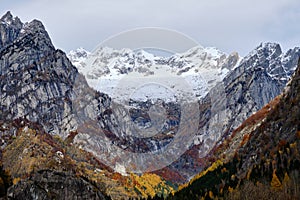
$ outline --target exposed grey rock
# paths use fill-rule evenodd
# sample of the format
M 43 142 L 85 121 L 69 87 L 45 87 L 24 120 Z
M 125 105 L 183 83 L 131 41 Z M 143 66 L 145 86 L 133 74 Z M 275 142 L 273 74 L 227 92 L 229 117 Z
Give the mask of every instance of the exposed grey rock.
M 16 40 L 19 35 L 23 25 L 19 18 L 17 17 L 13 18 L 12 14 L 8 11 L 0 20 L 0 50 L 6 46 L 10 44 L 15 40 Z
M 59 199 L 64 200 L 83 199 L 87 199 L 104 200 L 109 198 L 104 196 L 96 186 L 81 177 L 77 177 L 69 173 L 61 172 L 50 171 L 46 170 L 47 171 L 40 171 L 36 173 L 31 177 L 27 179 L 23 180 L 12 186 L 8 189 L 7 196 L 8 199 L 33 200 Z
M 265 43 L 260 45 L 240 62 L 239 67 L 232 71 L 224 80 L 228 103 L 228 111 L 230 113 L 230 130 L 234 129 L 252 114 L 260 109 L 271 100 L 281 93 L 290 77 L 297 65 L 297 61 L 300 55 L 300 49 L 297 47 L 288 51 L 287 53 L 283 54 L 280 47 L 278 44 L 270 43 Z
M 64 52 L 55 49 L 43 25 L 40 21 L 34 20 L 31 22 L 20 25 L 22 31 L 18 30 L 19 32 L 5 40 L 6 46 L 0 49 L 0 109 L 0 120 L 11 120 L 19 118 L 25 118 L 31 121 L 40 123 L 49 134 L 59 134 L 62 138 L 66 137 L 71 130 L 76 130 L 81 119 L 76 114 L 77 99 L 82 98 L 83 90 L 89 91 L 90 98 L 87 99 L 95 98 L 95 92 L 89 88 L 85 80 L 67 58 Z M 19 20 L 13 21 L 11 14 L 7 14 L 2 18 L 1 25 L 5 28 L 8 20 L 11 26 Z M 84 116 L 90 116 L 89 110 L 85 110 Z M 4 33 L 1 32 L 1 38 L 6 38 Z M 81 104 L 85 108 L 86 105 L 82 101 Z M 95 113 L 95 108 L 90 110 Z M 10 29 L 4 30 L 10 33 Z
M 234 52 L 230 54 L 226 59 L 226 60 L 222 66 L 222 68 L 227 68 L 228 70 L 232 70 L 233 67 L 236 66 L 240 58 L 237 52 Z
M 208 104 L 202 103 L 200 110 L 200 124 L 197 139 L 195 144 L 200 144 L 200 146 L 192 146 L 191 149 L 195 149 L 188 154 L 184 154 L 181 158 L 176 161 L 169 167 L 173 170 L 178 172 L 180 168 L 180 175 L 185 179 L 189 179 L 199 172 L 203 166 L 196 161 L 201 156 L 210 156 L 209 152 L 218 142 L 213 142 L 217 136 L 217 141 L 221 141 L 226 137 L 230 136 L 233 130 L 235 129 L 245 120 L 282 92 L 294 69 L 296 68 L 298 59 L 300 55 L 300 49 L 297 47 L 284 54 L 278 44 L 270 43 L 265 43 L 260 45 L 242 60 L 238 67 L 230 71 L 223 81 L 216 86 L 216 90 L 211 90 L 204 101 Z M 215 103 L 226 105 L 212 115 L 213 98 L 216 91 L 220 91 L 220 88 L 224 90 L 224 96 L 220 96 Z M 221 118 L 222 124 L 217 134 L 214 130 L 219 124 Z M 191 156 L 191 152 L 194 152 L 193 159 Z
M 64 110 L 70 109 L 71 103 L 68 99 L 72 98 L 72 85 L 78 73 L 68 60 L 63 52 L 59 50 L 55 50 L 46 32 L 41 23 L 36 20 L 26 25 L 25 32 L 9 46 L 0 50 L 0 75 L 1 79 L 0 86 L 1 91 L 0 95 L 1 99 L 1 118 L 12 119 L 23 117 L 35 122 L 39 122 L 44 125 L 47 132 L 59 134 L 62 129 L 58 126 L 64 123 Z

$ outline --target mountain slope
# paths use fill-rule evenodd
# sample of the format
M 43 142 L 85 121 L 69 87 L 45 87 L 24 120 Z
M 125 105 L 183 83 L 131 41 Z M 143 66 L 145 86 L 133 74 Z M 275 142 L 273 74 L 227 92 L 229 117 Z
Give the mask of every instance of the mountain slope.
M 42 23 L 36 20 L 29 23 L 22 24 L 17 17 L 9 23 L 4 23 L 3 18 L 1 25 L 3 28 L 1 34 L 5 36 L 8 32 L 8 39 L 5 39 L 5 45 L 0 50 L 0 75 L 1 79 L 0 86 L 1 91 L 0 95 L 1 101 L 0 105 L 1 109 L 1 119 L 11 120 L 21 117 L 25 117 L 31 121 L 39 122 L 43 125 L 47 132 L 55 134 L 63 134 L 75 128 L 75 124 L 71 120 L 66 112 L 71 109 L 72 106 L 69 100 L 72 96 L 72 87 L 78 74 L 76 68 L 72 66 L 63 52 L 55 49 Z M 14 29 L 16 25 L 14 24 L 18 24 L 18 29 Z M 11 18 L 10 12 L 7 15 Z M 8 18 L 4 16 L 4 19 Z
M 210 151 L 217 145 L 221 144 L 224 139 L 230 137 L 234 130 L 240 126 L 245 120 L 264 106 L 271 100 L 281 93 L 287 82 L 289 75 L 288 73 L 279 73 L 275 75 L 273 68 L 279 68 L 285 71 L 293 71 L 297 64 L 296 58 L 300 57 L 300 49 L 297 47 L 291 50 L 286 53 L 282 53 L 278 44 L 269 43 L 265 43 L 260 45 L 241 61 L 239 65 L 228 73 L 222 82 L 217 85 L 214 90 L 210 91 L 200 106 L 200 123 L 199 130 L 194 141 L 194 145 L 185 154 L 166 169 L 161 170 L 157 173 L 168 179 L 185 180 L 190 179 L 213 161 L 214 153 Z M 287 58 L 294 59 L 286 62 Z M 293 56 L 290 55 L 293 51 Z
M 75 195 L 77 193 L 71 185 L 78 184 L 97 191 L 89 195 L 100 197 L 99 193 L 108 195 L 114 199 L 120 199 L 130 197 L 138 198 L 159 193 L 165 196 L 174 189 L 157 175 L 147 174 L 147 179 L 142 176 L 133 175 L 123 176 L 101 162 L 92 154 L 85 151 L 72 142 L 78 133 L 77 128 L 92 124 L 100 113 L 106 111 L 110 104 L 110 99 L 107 95 L 97 92 L 88 86 L 85 79 L 70 62 L 63 51 L 55 49 L 47 32 L 41 22 L 35 20 L 24 24 L 8 12 L 1 20 L 0 27 L 1 44 L 0 49 L 0 98 L 1 176 L 1 197 L 11 195 L 16 198 L 24 194 L 21 190 L 33 192 L 25 195 L 40 195 L 40 198 L 44 197 L 44 189 L 53 191 L 54 197 L 61 198 L 60 192 L 72 192 L 71 198 L 88 197 L 87 191 L 83 189 L 81 194 Z M 40 176 L 49 176 L 55 173 L 58 177 L 65 177 L 69 180 L 63 183 L 49 177 L 49 182 L 53 181 L 55 184 L 50 186 Z M 100 118 L 95 130 L 101 134 L 101 122 L 105 122 L 103 118 Z M 57 189 L 64 185 L 67 186 L 65 190 Z M 31 186 L 35 190 L 28 190 Z M 36 185 L 41 184 L 41 189 Z M 8 188 L 10 194 L 6 193 Z
M 102 92 L 108 92 L 111 96 L 111 104 L 120 97 L 129 97 L 135 90 L 136 85 L 126 85 L 127 82 L 121 83 L 128 77 L 140 76 L 148 78 L 157 76 L 156 68 L 164 67 L 176 76 L 183 78 L 193 90 L 194 94 L 199 100 L 199 129 L 195 135 L 189 150 L 167 167 L 155 172 L 165 178 L 174 182 L 185 182 L 198 173 L 210 162 L 209 153 L 215 146 L 227 137 L 248 117 L 260 109 L 272 99 L 281 93 L 291 74 L 296 67 L 296 61 L 300 53 L 300 48 L 294 48 L 283 54 L 279 45 L 274 43 L 263 43 L 242 59 L 236 54 L 227 55 L 213 48 L 196 47 L 182 54 L 176 54 L 168 58 L 158 57 L 144 51 L 134 52 L 128 49 L 117 50 L 104 47 L 98 49 L 91 54 L 82 49 L 71 52 L 68 56 L 86 77 L 90 86 Z M 136 145 L 145 147 L 141 151 L 156 150 L 161 148 L 162 144 L 170 142 L 170 137 L 160 143 L 153 139 L 141 141 L 135 138 L 124 138 L 117 143 L 134 151 L 138 149 Z M 126 115 L 120 113 L 126 113 L 126 109 L 119 107 L 108 113 L 103 113 L 104 118 L 115 119 L 120 123 L 118 127 L 125 127 L 129 124 L 120 125 L 124 121 L 131 122 L 130 113 Z M 91 133 L 96 131 L 89 129 L 89 137 L 93 142 L 85 140 L 85 149 L 98 155 L 96 146 L 108 145 L 103 143 L 99 136 Z M 110 134 L 114 134 L 118 137 L 124 133 L 120 133 L 121 130 L 109 122 L 105 124 Z M 144 125 L 151 120 L 141 115 L 136 115 L 144 120 Z M 139 106 L 135 112 L 145 114 Z M 146 96 L 157 96 L 159 92 L 154 92 Z M 141 104 L 148 105 L 145 99 L 141 98 Z M 88 137 L 79 134 L 78 138 Z M 125 134 L 132 133 L 127 129 Z M 176 107 L 170 108 L 177 112 Z M 183 93 L 179 89 L 176 93 Z
M 258 198 L 295 199 L 299 196 L 299 187 L 300 141 L 299 128 L 300 120 L 300 112 L 299 108 L 300 102 L 300 89 L 299 85 L 300 75 L 300 58 L 297 70 L 283 93 L 258 112 L 245 121 L 239 128 L 235 130 L 233 136 L 215 151 L 219 153 L 219 161 L 216 162 L 204 172 L 179 191 L 172 199 L 188 199 L 203 196 L 211 198 L 216 195 L 221 196 L 225 195 L 226 198 L 233 199 L 247 198 L 256 199 Z

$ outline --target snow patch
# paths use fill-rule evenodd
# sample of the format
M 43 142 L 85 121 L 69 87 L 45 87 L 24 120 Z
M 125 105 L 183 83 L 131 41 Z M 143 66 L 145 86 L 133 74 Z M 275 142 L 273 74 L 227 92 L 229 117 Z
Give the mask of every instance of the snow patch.
M 128 174 L 127 174 L 125 166 L 118 163 L 115 165 L 115 166 L 114 170 L 124 176 L 128 176 Z

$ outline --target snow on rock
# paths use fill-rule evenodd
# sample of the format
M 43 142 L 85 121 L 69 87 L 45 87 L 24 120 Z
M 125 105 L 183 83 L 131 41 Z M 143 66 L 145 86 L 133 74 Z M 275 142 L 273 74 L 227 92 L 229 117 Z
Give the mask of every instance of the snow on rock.
M 90 53 L 90 52 L 87 51 L 83 48 L 81 47 L 75 50 L 71 50 L 68 54 L 69 55 L 67 55 L 70 60 L 73 64 L 74 65 L 76 66 L 79 71 L 81 71 L 83 68 L 84 62 L 87 58 Z
M 126 171 L 126 168 L 122 165 L 118 163 L 117 163 L 114 169 L 114 170 L 124 176 L 127 176 L 128 175 Z
M 184 53 L 176 54 L 169 57 L 162 57 L 156 56 L 144 50 L 139 50 L 133 51 L 129 49 L 124 49 L 118 50 L 106 47 L 99 47 L 92 53 L 90 53 L 81 48 L 71 52 L 67 55 L 73 63 L 86 78 L 90 86 L 99 91 L 104 92 L 114 97 L 115 90 L 119 83 L 124 77 L 132 75 L 136 72 L 139 77 L 154 77 L 162 73 L 160 69 L 164 68 L 170 76 L 175 76 L 184 79 L 186 82 L 192 89 L 195 97 L 205 97 L 210 88 L 215 86 L 217 82 L 221 81 L 226 75 L 241 59 L 237 53 L 228 55 L 213 47 L 209 47 L 205 48 L 201 46 L 197 46 Z M 182 91 L 175 91 L 175 93 L 182 93 Z M 133 88 L 127 88 L 128 91 Z M 168 77 L 164 77 L 164 79 L 168 79 Z

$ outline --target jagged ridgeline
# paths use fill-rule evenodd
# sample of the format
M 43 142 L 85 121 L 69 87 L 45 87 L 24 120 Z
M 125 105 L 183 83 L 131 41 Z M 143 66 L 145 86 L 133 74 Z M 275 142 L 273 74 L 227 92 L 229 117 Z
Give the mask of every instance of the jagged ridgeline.
M 23 24 L 20 19 L 8 12 L 0 19 L 0 124 L 1 150 L 0 191 L 1 197 L 22 199 L 34 196 L 38 199 L 121 199 L 153 197 L 187 199 L 221 196 L 232 198 L 247 194 L 246 190 L 250 185 L 254 191 L 264 187 L 267 192 L 271 183 L 280 196 L 282 191 L 286 191 L 291 198 L 297 195 L 299 183 L 297 167 L 299 163 L 298 151 L 299 127 L 298 70 L 284 93 L 280 95 L 296 67 L 300 53 L 300 49 L 296 48 L 283 52 L 278 44 L 264 42 L 242 59 L 235 53 L 228 55 L 220 52 L 213 55 L 211 49 L 198 47 L 176 57 L 164 58 L 154 58 L 145 53 L 120 52 L 116 50 L 100 49 L 99 55 L 105 55 L 99 66 L 111 59 L 148 66 L 159 63 L 171 67 L 179 77 L 192 72 L 196 76 L 206 70 L 207 76 L 221 78 L 221 85 L 215 80 L 210 80 L 211 88 L 222 87 L 224 94 L 220 100 L 224 105 L 225 111 L 215 112 L 218 117 L 212 116 L 212 102 L 213 90 L 207 90 L 205 95 L 198 93 L 201 98 L 199 105 L 200 116 L 199 129 L 189 150 L 170 165 L 154 172 L 137 175 L 129 172 L 125 174 L 118 173 L 117 168 L 104 164 L 97 153 L 96 147 L 103 147 L 103 140 L 97 140 L 94 136 L 103 135 L 114 142 L 113 131 L 119 131 L 112 116 L 122 118 L 122 110 L 114 110 L 111 105 L 113 100 L 109 95 L 90 87 L 86 80 L 108 77 L 113 70 L 108 66 L 90 71 L 84 71 L 84 59 L 75 58 L 79 56 L 88 57 L 87 53 L 74 54 L 71 59 L 78 68 L 73 65 L 64 52 L 54 47 L 43 24 L 37 20 Z M 221 115 L 224 121 L 219 139 L 204 158 L 200 153 L 203 148 L 203 143 L 208 142 L 214 131 L 213 125 Z M 138 140 L 119 140 L 120 144 L 126 143 L 128 149 L 139 148 Z M 150 139 L 140 151 L 157 149 L 159 145 Z M 124 63 L 118 62 L 117 69 L 123 74 L 130 74 L 131 69 L 123 67 Z M 190 186 L 179 186 L 181 190 L 173 195 L 178 185 L 185 183 L 197 174 Z M 169 106 L 169 113 L 178 113 L 178 106 Z M 153 72 L 137 69 L 149 76 Z M 290 190 L 285 190 L 285 184 L 292 184 Z M 196 60 L 203 64 L 190 65 Z M 213 74 L 207 69 L 213 65 Z M 205 141 L 198 140 L 203 136 Z M 80 60 L 80 66 L 75 60 Z M 194 85 L 200 84 L 196 81 Z
M 203 151 L 204 147 L 209 147 L 206 153 L 209 152 L 214 145 L 214 136 L 219 135 L 218 140 L 222 140 L 228 136 L 246 119 L 265 105 L 271 100 L 281 93 L 291 75 L 295 70 L 300 52 L 298 47 L 291 49 L 286 52 L 282 52 L 279 44 L 271 43 L 262 43 L 245 57 L 241 58 L 237 53 L 232 53 L 228 55 L 214 48 L 207 48 L 199 46 L 191 49 L 186 52 L 168 57 L 164 57 L 154 56 L 144 51 L 136 52 L 129 49 L 118 50 L 114 49 L 101 47 L 93 52 L 88 52 L 81 48 L 75 51 L 71 51 L 68 56 L 73 63 L 86 78 L 92 87 L 99 89 L 97 84 L 103 82 L 101 89 L 113 94 L 113 86 L 115 81 L 120 81 L 124 75 L 130 76 L 131 72 L 139 73 L 148 77 L 156 73 L 150 66 L 163 66 L 170 69 L 174 72 L 173 76 L 178 76 L 185 79 L 191 86 L 193 90 L 203 103 L 199 104 L 199 129 L 196 134 L 195 140 L 190 149 L 177 160 L 167 167 L 157 171 L 156 173 L 168 180 L 178 183 L 184 183 L 204 168 L 210 162 L 208 158 L 202 158 L 205 154 Z M 199 81 L 201 76 L 209 77 L 206 84 L 216 90 L 203 89 L 204 82 Z M 223 94 L 218 96 L 217 100 L 213 100 L 218 87 Z M 157 149 L 158 145 L 149 145 L 148 149 Z M 220 105 L 221 109 L 216 111 L 216 102 Z M 221 124 L 221 126 L 216 133 L 215 127 Z M 150 144 L 156 144 L 153 139 Z M 217 80 L 222 80 L 219 85 Z M 126 90 L 132 90 L 129 86 Z M 88 64 L 95 63 L 91 66 Z

